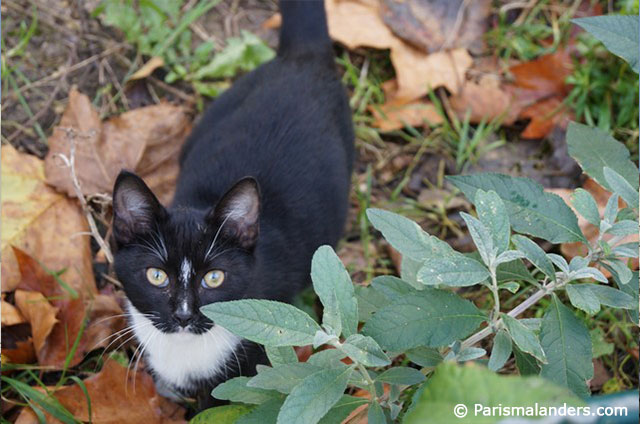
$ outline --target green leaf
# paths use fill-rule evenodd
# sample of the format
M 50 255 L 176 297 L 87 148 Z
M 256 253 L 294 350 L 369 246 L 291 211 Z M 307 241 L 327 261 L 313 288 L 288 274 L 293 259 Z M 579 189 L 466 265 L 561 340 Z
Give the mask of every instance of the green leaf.
M 506 250 L 499 254 L 495 260 L 494 263 L 496 266 L 504 263 L 508 263 L 525 257 L 524 253 L 517 250 Z
M 619 197 L 617 194 L 614 194 L 608 199 L 603 215 L 604 222 L 608 224 L 605 228 L 601 222 L 601 232 L 605 231 L 613 225 L 616 219 L 618 213 L 618 209 Z
M 401 262 L 401 279 L 409 284 L 413 287 L 418 290 L 422 290 L 424 286 L 417 281 L 417 273 L 422 265 L 422 261 L 416 261 L 403 254 Z
M 265 350 L 268 358 L 270 362 L 273 366 L 286 364 L 291 363 L 297 363 L 298 359 L 297 355 L 293 347 L 289 346 L 276 347 L 270 346 L 265 346 Z
M 285 399 L 275 398 L 253 408 L 250 412 L 238 418 L 238 420 L 233 424 L 275 424 L 277 420 L 277 417 L 281 407 Z M 207 424 L 212 423 L 218 424 L 216 421 L 208 421 Z
M 537 268 L 541 271 L 553 281 L 556 281 L 556 276 L 552 261 L 547 256 L 543 249 L 538 246 L 535 242 L 523 236 L 517 235 L 513 235 L 512 240 L 517 249 L 523 252 L 528 260 Z
M 608 167 L 617 171 L 634 189 L 638 191 L 638 167 L 631 161 L 629 152 L 625 145 L 615 139 L 603 130 L 585 125 L 572 122 L 568 126 L 567 141 L 569 148 L 569 153 L 581 166 L 583 170 L 609 191 L 613 191 L 606 180 L 603 168 Z
M 352 369 L 348 368 L 346 369 L 326 369 L 315 373 L 307 377 L 293 389 L 285 401 L 279 413 L 277 423 L 280 424 L 287 424 L 297 422 L 301 422 L 307 424 L 315 424 L 340 400 L 347 386 Z
M 455 287 L 471 286 L 482 282 L 491 277 L 486 267 L 480 262 L 462 255 L 452 255 L 447 257 L 427 259 L 418 274 L 418 280 L 427 286 L 440 285 L 445 285 Z
M 446 243 L 430 235 L 421 229 L 419 225 L 412 221 L 400 215 L 379 209 L 369 208 L 366 213 L 369 220 L 375 228 L 381 232 L 386 240 L 397 250 L 402 254 L 408 256 L 417 261 L 421 261 L 429 257 L 439 256 L 453 254 L 453 249 Z
M 389 276 L 385 275 L 376 277 L 372 280 L 371 285 L 374 289 L 386 296 L 390 300 L 415 292 L 415 289 L 407 283 L 401 279 L 393 276 Z
M 508 282 L 504 283 L 500 283 L 498 286 L 499 289 L 505 289 L 514 294 L 519 290 L 520 286 L 520 284 L 516 282 Z
M 399 367 L 401 366 L 387 369 L 376 377 L 375 380 L 392 384 L 409 385 L 417 384 L 425 380 L 425 376 L 418 370 L 410 367 Z
M 512 342 L 508 333 L 504 330 L 500 330 L 495 336 L 494 339 L 493 346 L 488 364 L 488 368 L 493 371 L 497 371 L 502 368 L 512 353 Z
M 388 350 L 404 350 L 419 346 L 437 347 L 444 346 L 467 336 L 486 320 L 486 316 L 471 303 L 448 291 L 427 288 L 427 289 L 397 299 L 374 314 L 365 325 L 362 330 L 363 334 L 371 336 L 384 348 Z
M 608 15 L 603 16 L 589 17 L 574 19 L 571 21 L 580 26 L 604 44 L 608 50 L 627 61 L 633 70 L 637 73 L 639 72 L 639 59 L 638 46 L 640 42 L 639 35 L 638 16 Z
M 366 322 L 374 312 L 390 303 L 391 299 L 378 291 L 371 286 L 354 285 L 355 293 L 358 304 L 359 321 Z
M 327 349 L 315 353 L 310 356 L 307 363 L 318 366 L 322 368 L 335 368 L 345 364 L 339 361 L 347 356 L 345 353 L 337 349 Z
M 493 239 L 493 244 L 497 249 L 497 253 L 500 254 L 508 249 L 511 231 L 508 213 L 503 201 L 494 190 L 486 192 L 482 190 L 477 190 L 475 198 L 475 203 L 476 211 L 480 220 L 488 229 Z
M 455 359 L 459 362 L 464 362 L 474 360 L 486 355 L 487 352 L 484 349 L 475 347 L 469 347 L 464 349 L 456 355 Z
M 536 359 L 531 355 L 527 353 L 523 352 L 515 346 L 513 346 L 513 351 L 516 364 L 521 376 L 538 375 L 540 371 L 540 366 Z
M 196 71 L 192 77 L 193 80 L 200 80 L 206 78 L 228 78 L 234 76 L 239 70 L 248 71 L 252 70 L 261 64 L 275 57 L 275 52 L 262 41 L 261 39 L 247 31 L 243 30 L 240 37 L 230 37 L 225 40 L 227 45 L 223 50 L 216 54 L 210 62 Z
M 502 314 L 502 319 L 514 343 L 524 352 L 531 354 L 543 363 L 547 361 L 545 354 L 538 338 L 532 330 L 516 319 L 506 314 Z
M 640 197 L 638 190 L 633 188 L 630 183 L 614 170 L 606 166 L 603 170 L 604 177 L 613 191 L 625 200 L 630 208 L 638 208 Z
M 337 424 L 341 423 L 358 407 L 367 403 L 367 399 L 347 395 L 343 395 L 340 399 L 319 422 L 319 424 Z
M 625 257 L 632 258 L 638 258 L 639 250 L 639 246 L 638 242 L 630 242 L 626 243 L 613 247 L 612 252 L 613 256 Z
M 496 272 L 496 278 L 499 283 L 511 281 L 523 281 L 533 283 L 537 283 L 537 280 L 533 278 L 531 274 L 527 268 L 521 260 L 516 260 L 498 265 Z
M 573 392 L 582 397 L 589 396 L 587 381 L 593 377 L 592 348 L 590 335 L 582 322 L 565 306 L 559 300 L 554 294 L 552 302 L 544 316 L 541 329 L 541 343 L 547 356 L 548 362 L 542 365 L 541 372 L 542 376 L 556 383 L 570 388 Z
M 434 367 L 438 365 L 443 359 L 441 355 L 437 349 L 420 346 L 406 351 L 406 355 L 409 360 L 414 363 L 422 367 Z
M 608 306 L 617 308 L 632 309 L 636 307 L 637 301 L 633 301 L 635 299 L 628 294 L 609 286 L 598 284 L 582 284 L 579 286 L 588 286 L 597 298 L 601 304 Z
M 372 367 L 376 367 L 389 365 L 391 361 L 376 342 L 370 337 L 359 334 L 354 334 L 347 338 L 341 347 L 341 350 L 347 354 L 353 361 Z
M 637 234 L 639 229 L 638 222 L 631 220 L 622 220 L 617 222 L 610 228 L 605 233 L 610 234 L 616 236 L 626 236 L 630 235 Z
M 632 278 L 632 272 L 626 264 L 625 262 L 618 260 L 609 260 L 602 265 L 613 274 L 614 278 L 622 284 L 627 284 Z
M 490 173 L 480 173 L 482 174 L 449 176 L 447 178 L 464 193 L 467 198 L 473 201 L 477 190 L 494 190 L 503 201 L 509 215 L 511 225 L 515 231 L 545 239 L 553 243 L 558 243 L 580 241 L 586 241 L 578 225 L 576 216 L 560 197 L 552 193 L 544 192 L 543 187 L 530 179 Z
M 603 283 L 608 283 L 607 279 L 602 273 L 602 272 L 595 268 L 591 267 L 587 267 L 574 271 L 569 274 L 569 278 L 572 280 L 579 279 L 590 278 Z
M 638 271 L 634 271 L 632 275 L 632 284 L 620 284 L 616 279 L 616 284 L 619 288 L 622 291 L 629 295 L 634 299 L 639 299 L 639 290 L 640 288 L 638 282 Z M 632 322 L 638 325 L 639 319 L 639 303 L 636 301 L 634 301 L 634 307 L 630 310 L 627 311 Z
M 284 303 L 267 300 L 247 299 L 224 302 L 217 302 L 202 307 L 201 312 L 211 320 L 235 334 L 257 343 L 272 346 L 301 346 L 311 344 L 317 331 L 321 330 L 317 323 L 307 314 L 292 306 Z
M 576 211 L 586 219 L 590 223 L 599 228 L 600 223 L 600 215 L 597 204 L 591 193 L 579 187 L 572 195 L 572 204 Z
M 473 365 L 459 366 L 448 361 L 438 366 L 433 374 L 414 398 L 411 406 L 404 417 L 403 424 L 423 424 L 460 423 L 464 424 L 497 423 L 504 420 L 504 416 L 490 413 L 486 416 L 474 413 L 476 404 L 480 404 L 485 408 L 500 408 L 506 405 L 527 408 L 533 411 L 538 407 L 558 406 L 565 403 L 571 406 L 581 406 L 585 404 L 565 389 L 538 377 L 526 377 L 498 375 L 484 367 Z M 459 418 L 454 415 L 454 408 L 460 404 L 465 405 L 468 413 L 465 417 Z M 530 420 L 536 418 L 527 416 Z
M 242 376 L 233 378 L 222 383 L 215 387 L 211 393 L 212 396 L 221 400 L 228 400 L 234 402 L 240 402 L 252 404 L 260 404 L 280 396 L 277 392 L 246 386 L 250 378 Z
M 357 302 L 355 298 L 353 285 L 349 275 L 341 261 L 330 246 L 321 246 L 314 254 L 312 261 L 311 275 L 314 289 L 324 306 L 330 305 L 333 295 L 337 300 L 339 319 L 342 324 L 342 332 L 346 337 L 357 332 L 358 317 Z
M 592 315 L 596 313 L 600 310 L 600 303 L 598 299 L 590 289 L 587 284 L 570 284 L 565 287 L 570 301 L 573 306 L 584 311 L 589 314 Z
M 369 405 L 367 416 L 367 424 L 387 424 L 387 420 L 385 415 L 380 405 L 377 401 L 372 401 Z
M 235 424 L 239 418 L 250 412 L 255 407 L 239 404 L 232 405 L 225 405 L 207 409 L 199 413 L 189 421 L 189 424 L 205 424 L 209 423 L 224 424 Z
M 496 250 L 494 247 L 492 236 L 486 226 L 478 219 L 466 213 L 461 212 L 460 215 L 467 225 L 467 228 L 478 251 L 484 263 L 488 266 L 490 266 L 496 255 Z
M 298 384 L 305 378 L 312 374 L 321 370 L 321 368 L 313 364 L 297 362 L 278 366 L 273 368 L 269 367 L 262 368 L 259 373 L 248 381 L 247 386 L 252 387 L 269 390 L 275 390 L 282 393 L 288 394 Z

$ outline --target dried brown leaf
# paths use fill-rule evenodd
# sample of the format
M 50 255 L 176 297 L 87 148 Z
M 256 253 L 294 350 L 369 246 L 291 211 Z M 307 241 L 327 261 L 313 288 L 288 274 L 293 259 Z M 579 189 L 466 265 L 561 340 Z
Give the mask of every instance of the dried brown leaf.
M 2 292 L 13 291 L 19 283 L 21 278 L 18 264 L 11 246 L 18 247 L 27 251 L 48 268 L 55 271 L 65 269 L 64 281 L 77 290 L 95 290 L 89 237 L 85 235 L 89 229 L 86 220 L 76 201 L 58 193 L 44 182 L 43 163 L 36 157 L 20 153 L 8 144 L 2 146 L 1 165 L 3 190 L 1 207 L 2 267 Z
M 45 345 L 47 339 L 58 321 L 56 317 L 58 309 L 50 304 L 43 294 L 39 292 L 20 290 L 15 290 L 15 300 L 17 308 L 19 309 L 31 326 L 33 341 L 36 353 L 42 351 Z
M 184 108 L 166 103 L 131 110 L 101 123 L 88 97 L 73 88 L 69 96 L 69 102 L 61 121 L 49 141 L 50 149 L 45 160 L 46 182 L 73 197 L 75 193 L 69 170 L 59 156 L 70 157 L 71 145 L 75 144 L 75 158 L 76 172 L 83 194 L 110 193 L 117 174 L 123 169 L 135 171 L 143 178 L 149 177 L 149 185 L 162 201 L 167 202 L 172 198 L 171 188 L 177 175 L 178 153 L 191 127 L 189 116 Z
M 150 59 L 128 79 L 133 80 L 142 79 L 147 77 L 153 73 L 157 69 L 164 66 L 164 59 L 159 56 L 155 56 Z
M 406 126 L 419 127 L 430 124 L 438 124 L 442 122 L 442 117 L 432 103 L 424 101 L 417 101 L 405 103 L 392 100 L 382 105 L 373 105 L 369 107 L 374 119 L 373 125 L 384 132 L 400 129 Z
M 127 368 L 111 359 L 106 361 L 100 372 L 84 380 L 85 385 L 91 401 L 91 417 L 89 417 L 87 400 L 80 386 L 76 385 L 65 386 L 56 391 L 53 396 L 76 418 L 83 422 L 90 422 L 105 424 L 155 424 L 184 423 L 184 409 L 178 405 L 160 396 L 156 391 L 152 378 L 143 371 L 127 373 Z M 27 423 L 34 422 L 35 414 L 28 408 L 24 408 L 16 423 Z M 47 415 L 47 422 L 58 423 L 53 417 Z
M 18 309 L 14 306 L 3 299 L 1 302 L 1 307 L 0 311 L 1 317 L 1 323 L 2 327 L 14 325 L 24 323 L 25 319 Z

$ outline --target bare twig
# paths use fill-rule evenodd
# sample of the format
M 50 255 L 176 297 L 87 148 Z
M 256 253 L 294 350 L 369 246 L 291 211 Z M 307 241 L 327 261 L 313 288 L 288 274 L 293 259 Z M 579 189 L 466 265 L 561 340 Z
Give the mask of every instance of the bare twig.
M 70 176 L 73 186 L 74 191 L 86 216 L 90 229 L 91 234 L 98 244 L 104 253 L 106 258 L 109 263 L 113 263 L 113 256 L 108 245 L 99 232 L 97 226 L 90 208 L 83 193 L 76 173 L 75 166 L 76 133 L 74 129 L 68 128 L 65 131 L 70 142 L 70 148 L 69 157 L 62 154 L 57 155 L 64 163 L 69 168 Z

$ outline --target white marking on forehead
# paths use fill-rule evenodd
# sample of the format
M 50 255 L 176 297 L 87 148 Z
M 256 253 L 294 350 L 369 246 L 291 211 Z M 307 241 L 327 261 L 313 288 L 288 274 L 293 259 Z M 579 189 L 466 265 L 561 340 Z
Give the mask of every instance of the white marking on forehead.
M 192 266 L 191 262 L 186 258 L 184 258 L 182 263 L 181 266 L 181 271 L 180 278 L 183 283 L 183 284 L 187 285 L 188 284 L 190 279 L 194 272 Z

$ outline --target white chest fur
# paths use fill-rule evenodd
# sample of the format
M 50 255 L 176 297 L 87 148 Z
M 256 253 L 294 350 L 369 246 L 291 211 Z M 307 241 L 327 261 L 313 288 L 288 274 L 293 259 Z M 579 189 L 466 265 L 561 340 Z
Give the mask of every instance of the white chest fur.
M 156 375 L 162 379 L 163 383 L 186 390 L 192 388 L 195 381 L 210 378 L 220 372 L 224 373 L 225 364 L 229 358 L 235 355 L 234 351 L 241 339 L 220 326 L 214 326 L 207 332 L 200 334 L 195 334 L 187 332 L 173 333 L 163 333 L 154 326 L 151 321 L 139 312 L 133 305 L 129 304 L 129 310 L 135 335 L 144 350 L 145 359 Z

